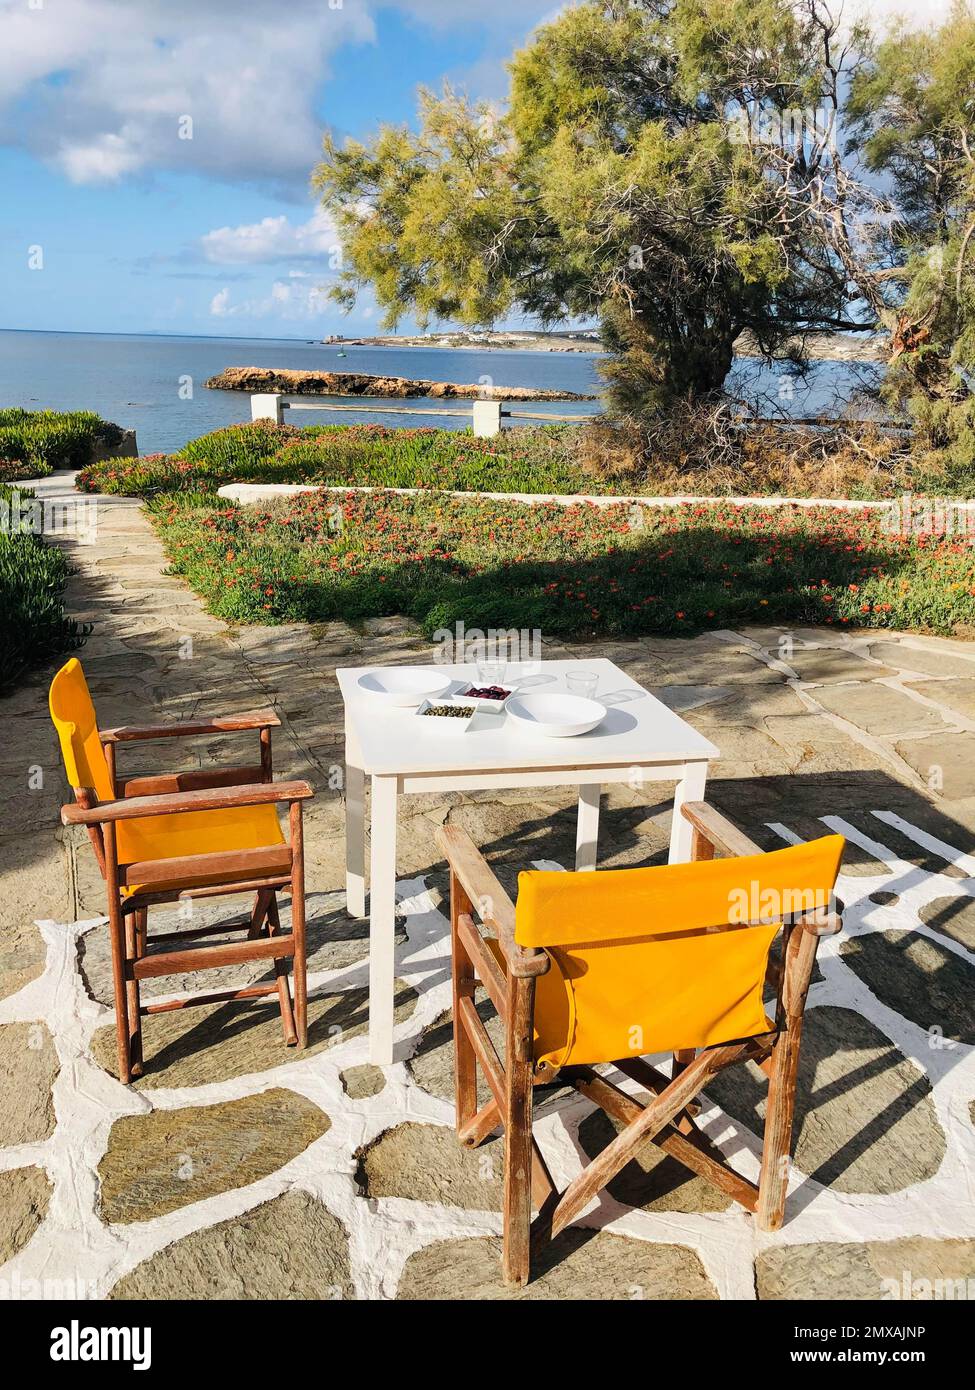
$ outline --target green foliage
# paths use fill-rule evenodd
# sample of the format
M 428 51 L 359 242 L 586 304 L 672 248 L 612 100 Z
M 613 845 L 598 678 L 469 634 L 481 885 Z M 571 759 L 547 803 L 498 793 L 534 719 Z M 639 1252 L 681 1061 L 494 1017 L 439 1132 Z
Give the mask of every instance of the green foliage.
M 359 493 L 336 499 L 307 494 L 267 507 L 217 505 L 213 498 L 158 497 L 150 506 L 175 572 L 186 577 L 214 613 L 231 622 L 308 622 L 407 614 L 421 622 L 428 635 L 461 619 L 468 627 L 539 627 L 545 636 L 576 637 L 657 632 L 678 634 L 745 623 L 816 623 L 949 631 L 975 622 L 975 555 L 972 544 L 951 537 L 891 535 L 876 513 L 801 508 L 710 506 L 640 509 L 619 505 L 501 504 L 444 497 Z
M 719 390 L 731 366 L 733 342 L 747 328 L 769 352 L 798 331 L 837 324 L 844 309 L 846 276 L 817 240 L 821 220 L 800 217 L 783 196 L 783 165 L 761 141 L 739 138 L 741 113 L 810 103 L 831 77 L 820 30 L 807 14 L 814 0 L 633 0 L 594 0 L 565 9 L 512 60 L 510 99 L 502 116 L 446 90 L 441 99 L 422 92 L 419 130 L 384 127 L 371 145 L 328 139 L 315 181 L 342 237 L 346 268 L 336 294 L 348 306 L 361 285 L 370 284 L 391 325 L 406 313 L 479 325 L 517 308 L 547 322 L 599 315 L 612 353 L 607 373 L 611 403 L 631 417 L 662 412 L 679 400 L 708 398 Z
M 337 486 L 419 487 L 448 490 L 540 493 L 590 491 L 599 486 L 571 459 L 574 432 L 563 427 L 509 430 L 497 439 L 479 439 L 468 432 L 374 426 L 323 426 L 300 430 L 264 421 L 221 429 L 191 442 L 178 456 L 155 455 L 135 460 L 109 460 L 84 470 L 77 481 L 81 490 L 135 496 L 216 488 L 231 482 L 320 483 Z
M 201 465 L 217 474 L 248 476 L 252 470 L 275 456 L 285 444 L 302 437 L 301 431 L 293 426 L 279 425 L 269 419 L 230 426 L 215 431 L 191 441 L 180 450 L 179 458 L 193 465 Z
M 897 211 L 887 246 L 893 290 L 890 297 L 899 315 L 894 358 L 886 380 L 886 396 L 895 407 L 909 412 L 918 427 L 918 442 L 936 453 L 948 470 L 970 469 L 975 455 L 975 100 L 975 12 L 965 0 L 958 0 L 941 28 L 912 32 L 901 26 L 882 44 L 853 82 L 849 107 L 853 143 L 874 172 L 890 181 L 895 191 Z
M 11 523 L 13 493 L 9 488 L 0 487 L 0 605 L 3 617 L 0 627 L 0 694 L 9 691 L 25 671 L 80 646 L 88 630 L 64 616 L 63 597 L 70 568 L 64 554 L 57 546 L 46 544 L 42 538 Z M 22 492 L 17 495 L 22 499 L 31 497 L 29 493 Z
M 99 444 L 110 447 L 120 442 L 123 432 L 115 425 L 102 420 L 96 413 L 88 411 L 61 412 L 49 411 L 34 412 L 18 408 L 7 408 L 0 411 L 0 480 L 34 476 L 46 476 L 56 469 L 79 469 L 90 462 L 93 448 Z

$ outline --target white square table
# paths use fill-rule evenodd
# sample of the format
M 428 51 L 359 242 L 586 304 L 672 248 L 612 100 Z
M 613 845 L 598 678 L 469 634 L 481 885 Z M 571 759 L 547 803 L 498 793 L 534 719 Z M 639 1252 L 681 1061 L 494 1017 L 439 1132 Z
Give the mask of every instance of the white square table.
M 522 692 L 565 692 L 565 673 L 586 670 L 599 674 L 596 699 L 608 707 L 606 718 L 590 733 L 569 739 L 537 736 L 502 714 L 478 713 L 465 733 L 429 728 L 411 707 L 389 708 L 360 690 L 357 678 L 376 667 L 341 669 L 336 672 L 345 704 L 347 909 L 353 917 L 365 917 L 365 777 L 371 780 L 369 1029 L 371 1061 L 387 1066 L 392 1060 L 397 809 L 400 794 L 571 785 L 579 787 L 575 868 L 581 870 L 595 869 L 601 786 L 610 783 L 676 782 L 669 861 L 682 862 L 690 858 L 692 827 L 678 812 L 683 802 L 703 799 L 709 760 L 719 755 L 715 746 L 607 659 L 545 661 L 509 666 L 505 684 L 518 680 Z M 478 680 L 475 665 L 436 664 L 433 668 L 456 680 L 455 692 Z

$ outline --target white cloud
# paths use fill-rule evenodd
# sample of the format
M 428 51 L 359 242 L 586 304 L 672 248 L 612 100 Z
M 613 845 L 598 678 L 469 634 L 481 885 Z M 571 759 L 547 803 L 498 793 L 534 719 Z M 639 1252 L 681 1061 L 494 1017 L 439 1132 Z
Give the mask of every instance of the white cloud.
M 873 29 L 882 33 L 892 21 L 903 17 L 912 27 L 923 28 L 940 24 L 947 16 L 953 0 L 857 0 L 848 6 L 848 19 L 865 19 Z
M 49 2 L 34 10 L 23 0 L 0 0 L 0 140 L 22 144 L 59 167 L 76 183 L 99 183 L 155 168 L 186 170 L 241 181 L 265 181 L 293 189 L 305 186 L 320 146 L 321 125 L 314 104 L 336 50 L 348 40 L 368 41 L 376 35 L 366 4 L 353 0 L 333 9 L 325 0 L 290 0 L 286 7 L 259 7 L 228 0 L 75 0 L 68 4 Z
M 60 164 L 71 182 L 79 184 L 115 181 L 125 174 L 134 171 L 139 167 L 140 159 L 129 138 L 131 131 L 118 134 L 105 134 L 92 141 L 77 144 L 63 143 L 60 152 Z
M 294 0 L 275 6 L 225 0 L 47 0 L 36 9 L 25 0 L 0 0 L 0 142 L 24 147 L 53 164 L 76 184 L 99 184 L 157 170 L 184 171 L 239 182 L 261 183 L 292 197 L 307 188 L 308 175 L 319 154 L 322 120 L 342 125 L 342 111 L 328 108 L 327 81 L 342 45 L 377 41 L 376 12 L 391 5 L 416 22 L 441 29 L 481 25 L 487 34 L 485 53 L 462 75 L 474 93 L 501 94 L 503 59 L 536 23 L 559 12 L 552 0 L 495 0 L 489 8 L 479 0 L 319 0 Z M 947 12 L 949 0 L 869 0 L 874 19 L 903 11 L 916 23 L 937 21 Z M 867 0 L 848 0 L 848 9 L 867 6 Z
M 205 259 L 211 263 L 225 265 L 253 264 L 307 258 L 336 258 L 339 253 L 339 239 L 333 222 L 325 210 L 317 210 L 306 222 L 295 225 L 286 216 L 266 217 L 258 222 L 234 227 L 226 226 L 212 230 L 200 239 L 200 248 Z
M 277 279 L 273 282 L 266 294 L 232 303 L 230 287 L 223 287 L 210 301 L 210 315 L 219 318 L 233 318 L 253 320 L 277 319 L 291 321 L 305 321 L 318 318 L 330 311 L 335 314 L 335 307 L 327 297 L 328 286 Z

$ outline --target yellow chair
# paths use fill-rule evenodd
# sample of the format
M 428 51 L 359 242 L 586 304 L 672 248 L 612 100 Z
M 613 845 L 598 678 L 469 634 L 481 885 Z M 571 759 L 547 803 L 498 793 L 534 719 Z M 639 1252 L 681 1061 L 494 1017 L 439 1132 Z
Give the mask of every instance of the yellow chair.
M 156 726 L 129 726 L 100 731 L 82 667 L 73 657 L 56 673 L 50 688 L 49 705 L 76 804 L 62 807 L 62 823 L 86 827 L 107 888 L 120 1078 L 124 1084 L 143 1073 L 142 1016 L 212 1002 L 277 994 L 286 1043 L 306 1046 L 307 1018 L 302 801 L 314 795 L 307 782 L 272 783 L 271 728 L 281 723 L 270 710 Z M 203 736 L 248 730 L 259 731 L 260 763 L 256 765 L 142 777 L 117 783 L 115 751 L 119 744 L 174 737 Z M 274 963 L 276 982 L 141 1005 L 140 982 L 144 979 L 264 959 Z M 152 939 L 147 935 L 150 905 L 247 892 L 256 894 L 249 922 L 173 931 Z M 246 928 L 248 940 L 186 950 L 182 943 Z M 276 894 L 281 888 L 291 892 L 292 932 L 281 935 Z M 277 803 L 289 804 L 290 844 L 284 839 L 276 809 Z M 288 987 L 287 960 L 294 960 L 294 1007 Z
M 501 1124 L 504 1130 L 504 1280 L 523 1285 L 530 1276 L 531 1206 L 537 1208 L 536 1237 L 548 1240 L 576 1218 L 648 1140 L 754 1212 L 762 1229 L 776 1229 L 783 1223 L 803 1009 L 820 936 L 841 930 L 829 906 L 845 843 L 838 834 L 766 854 L 705 802 L 680 808 L 695 829 L 692 862 L 651 868 L 574 873 L 531 871 L 520 873 L 517 910 L 465 831 L 446 825 L 436 835 L 450 866 L 457 1137 L 465 1146 L 478 1146 Z M 770 1082 L 760 1179 L 756 1185 L 731 1169 L 695 1124 L 694 1097 L 718 1071 L 749 1058 L 762 1066 Z M 557 1191 L 532 1134 L 532 1087 L 557 1079 L 571 1084 L 626 1128 L 561 1192 Z M 499 1056 L 474 1005 L 476 987 L 485 988 L 504 1024 L 504 1060 Z M 649 1093 L 643 1104 L 594 1069 L 609 1063 Z M 644 1059 L 656 1053 L 674 1054 L 670 1078 Z M 477 1064 L 485 1075 L 493 1098 L 477 1109 Z M 762 997 L 770 985 L 776 989 L 774 1016 L 768 1018 Z M 770 947 L 781 932 L 781 958 L 770 963 Z M 489 935 L 481 935 L 471 913 L 476 911 Z M 714 860 L 715 849 L 735 857 Z

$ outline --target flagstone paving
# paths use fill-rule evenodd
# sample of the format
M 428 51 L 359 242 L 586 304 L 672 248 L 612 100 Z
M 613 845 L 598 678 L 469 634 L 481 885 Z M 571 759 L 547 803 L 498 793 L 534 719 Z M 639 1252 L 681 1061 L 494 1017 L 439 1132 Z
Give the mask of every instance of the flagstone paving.
M 285 1048 L 275 1006 L 254 1001 L 160 1014 L 146 1020 L 146 1077 L 129 1089 L 117 1083 L 103 889 L 86 837 L 58 826 L 65 788 L 45 704 L 49 671 L 38 672 L 0 706 L 7 737 L 0 749 L 0 1288 L 40 1280 L 110 1298 L 877 1298 L 957 1296 L 958 1281 L 975 1290 L 975 1021 L 971 956 L 975 938 L 975 644 L 908 634 L 769 628 L 545 648 L 548 655 L 606 655 L 651 689 L 721 748 L 707 796 L 767 849 L 836 829 L 849 841 L 838 893 L 845 907 L 843 936 L 823 943 L 807 1009 L 788 1220 L 776 1235 L 757 1233 L 752 1218 L 650 1147 L 543 1256 L 527 1290 L 504 1290 L 499 1275 L 501 1144 L 465 1151 L 454 1142 L 444 876 L 432 832 L 447 819 L 470 830 L 511 892 L 525 864 L 572 864 L 575 828 L 572 795 L 556 791 L 417 797 L 400 811 L 396 1063 L 378 1070 L 366 1056 L 368 931 L 344 913 L 342 708 L 333 672 L 337 665 L 429 661 L 433 652 L 412 623 L 394 616 L 361 624 L 232 629 L 206 614 L 184 583 L 164 574 L 165 554 L 137 503 L 100 498 L 96 544 L 65 543 L 78 570 L 68 596 L 72 613 L 95 624 L 82 657 L 103 723 L 165 720 L 272 705 L 283 722 L 273 737 L 277 775 L 309 778 L 318 793 L 308 810 L 310 1045 L 304 1054 Z M 665 793 L 620 787 L 604 798 L 600 863 L 619 867 L 665 859 L 670 809 Z M 765 1081 L 744 1067 L 710 1086 L 699 1122 L 745 1176 L 756 1177 Z M 539 1093 L 537 1139 L 560 1184 L 612 1136 L 612 1125 L 563 1087 Z M 123 756 L 122 775 L 247 758 L 246 737 L 158 743 Z M 153 997 L 262 977 L 258 967 L 146 982 Z M 197 907 L 208 925 L 239 919 L 243 902 Z M 172 930 L 176 912 L 160 909 L 153 926 Z M 41 485 L 51 494 L 71 488 L 67 477 Z

